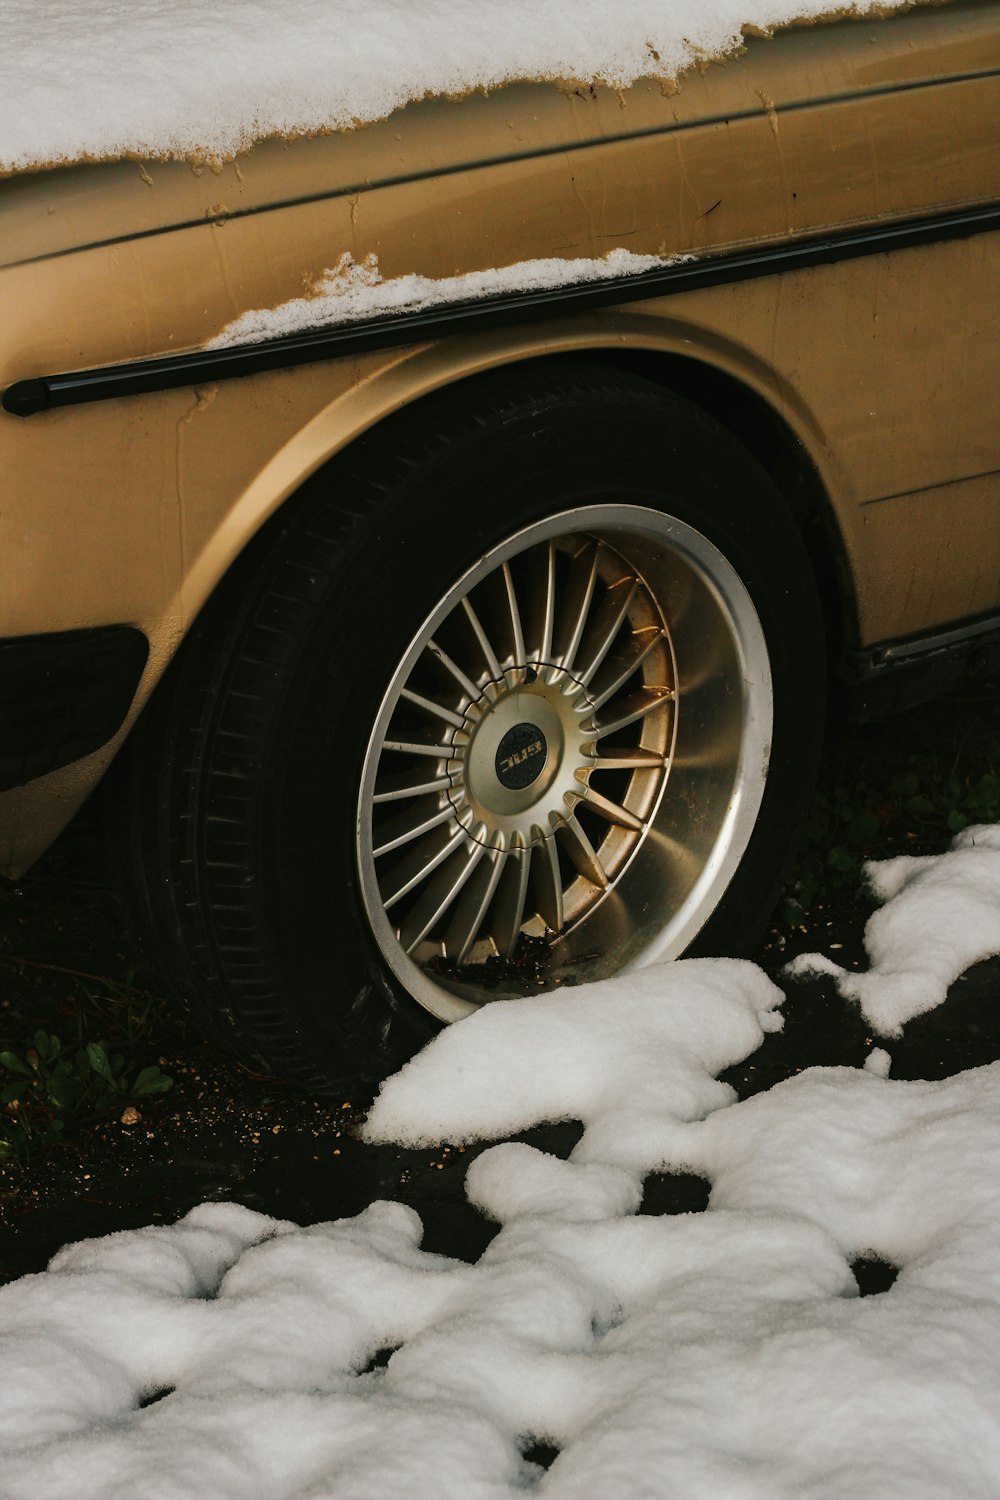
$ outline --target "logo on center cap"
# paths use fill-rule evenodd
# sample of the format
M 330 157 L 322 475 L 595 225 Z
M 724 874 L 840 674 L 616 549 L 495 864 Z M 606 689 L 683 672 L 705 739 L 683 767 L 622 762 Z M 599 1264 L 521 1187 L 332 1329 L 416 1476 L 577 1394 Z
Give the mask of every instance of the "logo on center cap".
M 495 767 L 497 778 L 504 787 L 510 790 L 521 790 L 532 784 L 541 773 L 547 757 L 547 746 L 544 734 L 537 726 L 529 722 L 523 722 L 511 728 L 503 737 L 496 752 Z

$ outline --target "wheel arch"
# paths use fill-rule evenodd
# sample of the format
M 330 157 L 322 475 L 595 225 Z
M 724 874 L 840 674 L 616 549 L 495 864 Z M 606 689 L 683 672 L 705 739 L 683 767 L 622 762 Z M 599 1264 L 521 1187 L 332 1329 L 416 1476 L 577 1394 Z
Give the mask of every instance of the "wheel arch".
M 765 470 L 782 493 L 800 529 L 814 575 L 826 632 L 829 664 L 832 668 L 845 649 L 858 641 L 858 616 L 853 576 L 830 494 L 809 448 L 786 415 L 755 386 L 704 358 L 666 351 L 639 349 L 611 350 L 604 348 L 592 351 L 595 359 L 649 380 L 692 402 L 729 429 Z
M 457 337 L 417 348 L 391 359 L 368 380 L 349 386 L 315 414 L 272 457 L 221 520 L 215 537 L 182 585 L 191 621 L 253 537 L 307 482 L 338 461 L 353 442 L 400 411 L 489 370 L 566 356 L 628 371 L 685 398 L 729 429 L 765 470 L 782 493 L 802 533 L 821 604 L 831 663 L 858 637 L 855 585 L 833 499 L 841 482 L 821 421 L 788 382 L 747 348 L 693 323 L 627 309 L 580 319 L 502 330 L 491 336 Z M 178 616 L 187 613 L 178 599 Z

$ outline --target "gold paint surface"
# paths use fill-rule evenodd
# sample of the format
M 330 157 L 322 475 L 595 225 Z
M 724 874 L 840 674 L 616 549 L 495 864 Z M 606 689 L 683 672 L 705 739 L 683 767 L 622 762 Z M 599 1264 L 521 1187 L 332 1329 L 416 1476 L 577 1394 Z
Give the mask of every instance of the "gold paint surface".
M 428 100 L 356 133 L 262 145 L 217 171 L 173 163 L 127 161 L 0 180 L 0 382 L 196 349 L 242 312 L 298 297 L 344 254 L 378 256 L 382 274 L 444 277 L 537 257 L 595 257 L 619 246 L 640 253 L 711 255 L 1000 201 L 1000 3 L 969 0 L 876 21 L 851 20 L 750 41 L 740 59 L 687 76 L 673 94 L 648 80 L 623 93 L 526 84 L 458 101 Z M 201 605 L 262 522 L 324 461 L 398 406 L 485 368 L 562 350 L 629 349 L 692 358 L 734 377 L 767 402 L 803 445 L 820 477 L 851 573 L 860 645 L 917 632 L 1000 607 L 1000 236 L 987 234 L 527 326 L 205 386 L 52 411 L 26 420 L 0 413 L 0 638 L 123 622 L 145 630 L 152 653 L 133 711 L 137 713 Z M 0 798 L 0 869 L 20 870 L 49 843 L 112 758 L 115 745 Z

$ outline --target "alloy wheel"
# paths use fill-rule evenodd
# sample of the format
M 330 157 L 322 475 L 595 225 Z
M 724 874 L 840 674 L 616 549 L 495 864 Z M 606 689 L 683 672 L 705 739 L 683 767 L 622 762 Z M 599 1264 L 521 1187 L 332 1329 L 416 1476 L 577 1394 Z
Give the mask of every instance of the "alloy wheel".
M 635 963 L 679 954 L 716 906 L 749 839 L 765 784 L 771 720 L 771 677 L 761 628 L 746 588 L 718 549 L 693 528 L 655 510 L 622 504 L 581 507 L 528 527 L 494 550 L 447 592 L 412 641 L 388 687 L 367 750 L 358 809 L 358 861 L 362 891 L 373 932 L 387 963 L 420 1003 L 443 1020 L 456 1019 L 484 1000 L 604 976 Z

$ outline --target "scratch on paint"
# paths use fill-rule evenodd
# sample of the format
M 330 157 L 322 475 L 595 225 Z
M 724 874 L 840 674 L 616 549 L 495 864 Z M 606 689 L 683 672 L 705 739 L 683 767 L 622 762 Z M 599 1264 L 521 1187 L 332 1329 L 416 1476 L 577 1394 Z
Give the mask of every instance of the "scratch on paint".
M 766 94 L 758 88 L 755 92 L 767 114 L 770 127 L 773 134 L 777 139 L 778 133 L 778 117 L 776 107 L 774 101 Z

